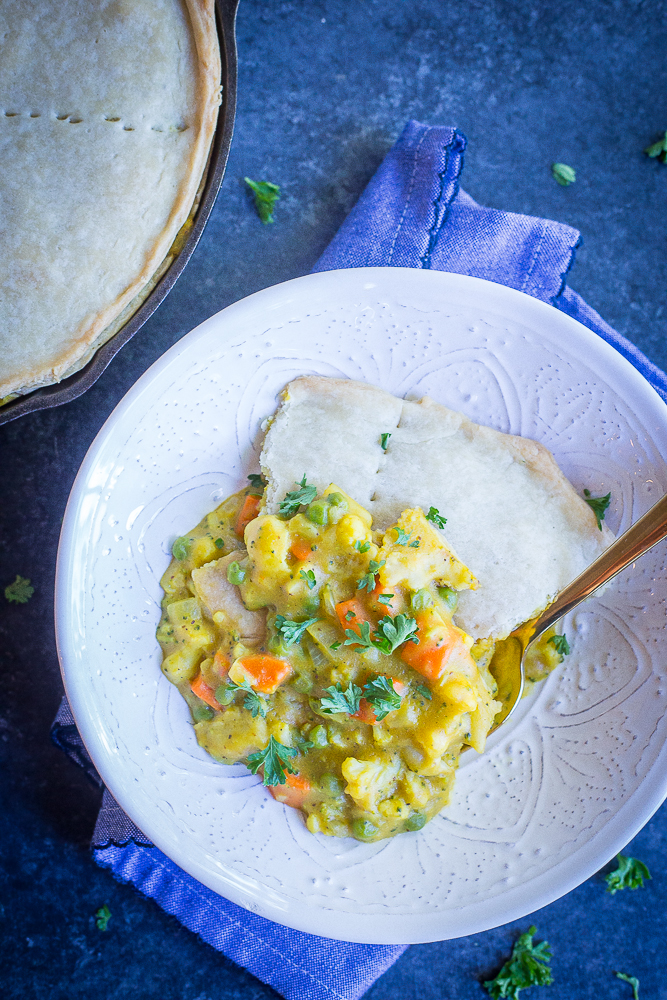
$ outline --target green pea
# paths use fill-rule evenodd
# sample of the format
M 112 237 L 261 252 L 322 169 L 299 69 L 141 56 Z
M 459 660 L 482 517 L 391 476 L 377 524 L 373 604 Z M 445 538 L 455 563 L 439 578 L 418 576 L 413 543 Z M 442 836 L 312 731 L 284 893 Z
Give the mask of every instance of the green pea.
M 422 610 L 432 606 L 434 602 L 431 594 L 428 589 L 422 589 L 412 594 L 410 599 L 411 609 L 414 610 Z
M 172 546 L 172 553 L 173 557 L 180 561 L 182 561 L 186 559 L 188 555 L 190 546 L 190 542 L 189 538 L 183 537 L 179 537 L 174 542 Z
M 311 730 L 309 734 L 309 739 L 315 746 L 320 748 L 326 746 L 328 743 L 328 738 L 326 730 L 323 725 L 318 725 Z
M 348 502 L 341 493 L 335 492 L 328 495 L 326 499 L 329 504 L 333 506 L 341 507 L 345 510 L 349 509 L 348 508 Z
M 368 820 L 359 818 L 353 820 L 351 825 L 352 833 L 355 838 L 361 840 L 371 840 L 376 835 L 378 831 L 376 826 Z
M 421 830 L 426 823 L 426 817 L 423 813 L 415 812 L 405 822 L 404 827 L 406 831 L 415 832 Z
M 275 655 L 287 658 L 287 650 L 282 637 L 280 634 L 275 634 L 270 636 L 267 642 L 268 650 Z
M 226 684 L 222 684 L 215 689 L 215 699 L 220 705 L 227 706 L 234 700 L 235 693 L 235 689 L 230 687 Z
M 227 569 L 227 578 L 229 582 L 235 585 L 240 585 L 245 579 L 245 570 L 241 568 L 240 564 L 235 561 L 230 563 Z
M 322 791 L 329 795 L 337 797 L 343 792 L 344 782 L 335 775 L 330 773 L 325 773 L 320 779 L 319 784 Z
M 440 597 L 452 612 L 456 609 L 458 600 L 458 594 L 451 588 L 447 586 L 437 587 L 438 593 Z
M 326 526 L 328 522 L 328 505 L 325 500 L 319 499 L 321 500 L 316 500 L 309 504 L 306 510 L 306 517 L 313 523 L 322 526 Z
M 192 709 L 192 715 L 195 723 L 211 720 L 214 716 L 214 710 L 209 706 L 203 703 L 199 705 L 195 705 Z

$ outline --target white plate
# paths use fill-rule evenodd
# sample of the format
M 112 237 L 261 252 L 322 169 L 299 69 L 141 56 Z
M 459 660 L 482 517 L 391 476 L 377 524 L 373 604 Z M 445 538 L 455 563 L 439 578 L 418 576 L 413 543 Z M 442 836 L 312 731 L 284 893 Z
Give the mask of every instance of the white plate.
M 623 531 L 667 489 L 667 407 L 634 368 L 592 332 L 550 306 L 506 287 L 460 275 L 410 269 L 377 268 L 329 272 L 300 278 L 252 295 L 211 318 L 175 345 L 140 379 L 108 419 L 86 456 L 72 491 L 63 526 L 57 576 L 57 636 L 65 685 L 82 737 L 105 783 L 132 819 L 163 852 L 209 888 L 268 918 L 308 932 L 356 941 L 410 943 L 468 935 L 522 916 L 564 894 L 605 864 L 645 823 L 667 793 L 667 708 L 664 543 L 566 622 L 574 651 L 510 723 L 492 737 L 487 755 L 465 754 L 450 806 L 422 831 L 372 845 L 308 834 L 297 812 L 276 803 L 242 765 L 220 766 L 196 745 L 185 702 L 162 674 L 154 633 L 159 615 L 159 579 L 168 563 L 170 544 L 256 470 L 261 421 L 275 409 L 276 395 L 291 378 L 307 372 L 369 381 L 397 395 L 426 394 L 484 424 L 537 439 L 549 447 L 576 488 L 613 494 L 607 523 Z

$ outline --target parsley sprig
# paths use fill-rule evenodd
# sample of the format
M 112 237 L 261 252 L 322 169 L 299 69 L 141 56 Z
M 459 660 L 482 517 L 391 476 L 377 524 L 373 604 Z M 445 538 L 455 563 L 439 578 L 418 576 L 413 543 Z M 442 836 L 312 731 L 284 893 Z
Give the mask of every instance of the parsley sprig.
M 295 484 L 301 488 L 297 490 L 287 492 L 284 499 L 279 506 L 279 511 L 280 515 L 286 518 L 294 516 L 302 505 L 308 505 L 315 499 L 317 492 L 316 486 L 307 484 L 306 474 L 305 473 L 301 481 Z
M 391 712 L 401 707 L 401 697 L 394 688 L 391 678 L 384 675 L 379 675 L 364 686 L 363 695 L 373 708 L 377 721 L 381 721 Z
M 371 559 L 369 563 L 369 570 L 361 579 L 357 581 L 357 589 L 360 590 L 366 589 L 370 594 L 375 588 L 375 577 L 381 567 L 385 565 L 385 560 L 378 561 Z
M 246 490 L 246 494 L 251 495 L 262 496 L 265 488 L 267 486 L 267 482 L 261 474 L 251 474 L 247 477 L 251 485 Z
M 396 526 L 395 530 L 397 535 L 394 544 L 401 545 L 406 545 L 411 537 L 411 533 L 407 533 L 400 527 Z
M 518 1000 L 519 991 L 535 985 L 550 985 L 553 981 L 552 973 L 548 965 L 551 959 L 550 945 L 545 940 L 534 946 L 533 939 L 537 927 L 531 926 L 527 932 L 521 935 L 514 944 L 511 957 L 502 967 L 495 979 L 483 983 L 484 987 L 495 1000 L 506 998 L 510 1000 Z
M 666 131 L 663 138 L 645 148 L 644 153 L 652 158 L 656 158 L 663 164 L 667 162 L 667 131 Z
M 621 980 L 627 982 L 631 986 L 633 993 L 633 1000 L 639 1000 L 639 982 L 638 978 L 619 972 L 615 972 L 614 975 Z
M 34 589 L 30 583 L 30 579 L 24 578 L 17 574 L 15 581 L 4 588 L 4 592 L 6 600 L 11 603 L 24 604 L 28 602 L 34 593 Z
M 282 634 L 286 645 L 290 646 L 300 642 L 307 628 L 317 622 L 318 618 L 309 618 L 302 622 L 297 622 L 289 620 L 281 615 L 277 615 L 275 621 L 275 626 L 278 632 Z
M 353 683 L 349 684 L 347 689 L 343 689 L 341 684 L 338 683 L 325 689 L 325 697 L 320 700 L 320 710 L 327 715 L 343 713 L 353 715 L 359 711 L 359 703 L 362 696 L 362 689 Z
M 600 531 L 602 530 L 602 521 L 604 520 L 606 511 L 610 504 L 611 498 L 611 493 L 600 497 L 593 497 L 588 489 L 584 489 L 584 500 L 592 509 L 597 521 L 597 525 Z
M 286 783 L 286 773 L 293 774 L 298 773 L 289 762 L 299 753 L 296 748 L 284 746 L 271 735 L 267 746 L 262 750 L 249 755 L 246 764 L 254 775 L 263 767 L 263 784 L 268 787 Z
M 559 635 L 556 634 L 550 637 L 547 642 L 552 644 L 558 653 L 563 656 L 570 654 L 570 646 L 565 634 Z
M 280 187 L 273 183 L 264 181 L 256 182 L 245 176 L 244 181 L 253 192 L 254 196 L 255 209 L 262 223 L 266 224 L 274 222 L 273 214 L 276 202 L 280 199 Z
M 246 709 L 251 712 L 253 718 L 257 718 L 258 715 L 265 719 L 267 711 L 267 705 L 265 699 L 260 696 L 251 686 L 248 681 L 244 679 L 239 685 L 230 679 L 218 687 L 215 692 L 215 698 L 222 705 L 229 705 L 237 693 L 241 691 L 245 693 L 243 704 Z
M 632 857 L 619 854 L 617 858 L 618 868 L 606 875 L 607 891 L 612 895 L 625 888 L 636 889 L 643 886 L 645 879 L 652 879 L 649 870 L 644 863 Z
M 108 928 L 108 924 L 112 914 L 107 904 L 106 903 L 95 912 L 95 921 L 97 928 L 101 931 L 106 931 Z
M 439 528 L 443 529 L 448 520 L 440 514 L 438 509 L 430 505 L 428 513 L 424 516 Z
M 390 655 L 395 649 L 406 641 L 419 642 L 418 637 L 414 634 L 417 630 L 417 623 L 415 619 L 403 614 L 398 614 L 393 619 L 388 614 L 380 619 L 374 643 L 384 655 Z

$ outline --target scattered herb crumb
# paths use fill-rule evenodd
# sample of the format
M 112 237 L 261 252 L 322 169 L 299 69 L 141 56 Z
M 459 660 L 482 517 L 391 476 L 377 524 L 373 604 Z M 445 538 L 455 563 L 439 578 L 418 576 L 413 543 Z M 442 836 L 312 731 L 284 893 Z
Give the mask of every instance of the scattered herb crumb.
M 615 976 L 621 980 L 627 982 L 631 986 L 633 993 L 633 1000 L 639 1000 L 639 980 L 635 977 L 619 972 L 614 972 Z
M 425 517 L 439 528 L 443 529 L 448 520 L 440 514 L 438 509 L 432 506 L 430 506 L 429 510 Z
M 108 924 L 111 917 L 111 912 L 107 904 L 105 904 L 97 910 L 95 914 L 95 920 L 97 928 L 101 931 L 106 931 L 108 928 Z
M 495 1000 L 517 1000 L 520 990 L 537 985 L 550 985 L 553 981 L 552 973 L 548 965 L 551 959 L 550 945 L 545 940 L 536 945 L 532 941 L 537 927 L 531 926 L 527 932 L 521 935 L 514 944 L 511 957 L 502 967 L 495 979 L 483 983 L 484 987 Z
M 649 870 L 645 864 L 637 859 L 619 854 L 617 858 L 618 868 L 606 875 L 607 891 L 613 895 L 618 891 L 626 888 L 635 889 L 643 887 L 645 879 L 652 879 Z
M 551 167 L 552 175 L 559 185 L 564 186 L 568 186 L 576 181 L 576 174 L 574 168 L 562 163 L 553 163 Z
M 429 688 L 425 685 L 421 684 L 417 684 L 414 690 L 429 701 L 433 700 L 432 699 L 432 694 Z
M 645 148 L 644 153 L 651 158 L 656 158 L 663 164 L 667 162 L 667 131 L 666 131 L 663 138 Z
M 6 600 L 11 603 L 24 604 L 28 602 L 34 593 L 34 589 L 30 583 L 30 579 L 24 578 L 17 574 L 15 581 L 4 588 L 4 592 Z
M 547 641 L 552 644 L 560 655 L 564 656 L 570 654 L 570 646 L 565 634 L 551 636 Z
M 224 541 L 222 538 L 218 538 L 214 540 L 215 547 L 221 550 L 224 548 Z
M 386 452 L 388 445 L 389 440 L 392 435 L 389 431 L 381 434 L 381 445 L 382 449 Z
M 256 182 L 245 176 L 244 181 L 253 192 L 256 211 L 262 223 L 266 224 L 275 222 L 273 215 L 276 202 L 280 199 L 280 187 L 273 183 L 264 181 Z
M 611 502 L 611 493 L 600 497 L 593 497 L 589 489 L 584 489 L 584 498 L 586 503 L 591 507 L 596 518 L 598 527 L 601 532 L 602 528 L 602 522 L 605 518 L 605 514 Z

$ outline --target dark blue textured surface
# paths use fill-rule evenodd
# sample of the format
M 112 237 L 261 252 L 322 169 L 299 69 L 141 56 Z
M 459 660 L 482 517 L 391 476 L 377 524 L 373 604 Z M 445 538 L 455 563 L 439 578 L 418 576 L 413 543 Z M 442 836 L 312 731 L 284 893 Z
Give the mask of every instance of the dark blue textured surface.
M 480 204 L 559 220 L 580 230 L 585 238 L 569 282 L 592 306 L 663 368 L 667 365 L 663 312 L 665 297 L 664 214 L 667 168 L 645 158 L 640 150 L 667 128 L 664 3 L 538 3 L 476 0 L 445 4 L 441 0 L 268 3 L 246 0 L 240 14 L 240 104 L 236 138 L 223 190 L 201 245 L 175 290 L 136 340 L 128 345 L 95 387 L 69 406 L 24 419 L 1 430 L 3 493 L 0 580 L 3 586 L 19 571 L 38 585 L 34 599 L 25 607 L 1 607 L 3 694 L 0 712 L 3 759 L 1 834 L 2 870 L 0 980 L 6 997 L 182 998 L 188 1000 L 271 996 L 273 992 L 222 958 L 152 904 L 95 867 L 86 850 L 97 806 L 97 792 L 47 741 L 61 690 L 53 644 L 52 595 L 55 549 L 66 497 L 85 449 L 113 406 L 144 369 L 180 336 L 216 310 L 260 287 L 310 271 L 408 118 L 460 127 L 468 137 L 465 187 Z M 641 977 L 643 998 L 665 997 L 665 861 L 667 817 L 664 806 L 630 847 L 651 867 L 655 879 L 643 890 L 609 897 L 599 876 L 531 918 L 555 949 L 553 998 L 631 997 L 630 987 L 612 977 L 615 968 Z M 372 988 L 369 998 L 483 998 L 478 980 L 496 972 L 523 922 L 460 941 L 414 947 Z M 284 185 L 274 226 L 262 227 L 253 214 L 240 179 L 245 174 Z M 579 180 L 570 189 L 559 188 L 549 174 L 553 159 L 575 166 Z M 91 915 L 105 901 L 113 914 L 108 932 L 97 931 Z

